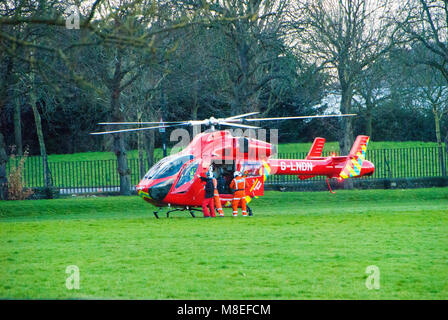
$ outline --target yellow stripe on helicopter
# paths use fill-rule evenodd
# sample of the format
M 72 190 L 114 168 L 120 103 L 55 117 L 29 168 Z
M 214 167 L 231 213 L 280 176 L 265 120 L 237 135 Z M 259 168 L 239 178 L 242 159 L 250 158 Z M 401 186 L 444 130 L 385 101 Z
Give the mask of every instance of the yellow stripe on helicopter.
M 347 160 L 346 164 L 342 171 L 340 172 L 339 176 L 344 179 L 351 177 L 355 177 L 360 175 L 363 162 L 365 160 L 368 142 L 370 141 L 369 137 L 363 136 L 359 136 L 355 142 L 354 146 L 355 150 L 352 149 L 349 155 L 354 157 L 348 160 Z M 358 147 L 357 144 L 361 144 Z

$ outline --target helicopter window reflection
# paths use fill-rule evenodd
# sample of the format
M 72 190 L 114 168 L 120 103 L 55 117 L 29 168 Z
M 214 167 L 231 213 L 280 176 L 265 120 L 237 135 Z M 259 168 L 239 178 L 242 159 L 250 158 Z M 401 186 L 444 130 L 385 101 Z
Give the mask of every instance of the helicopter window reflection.
M 188 165 L 183 172 L 175 187 L 177 188 L 192 180 L 193 180 L 194 177 L 196 173 L 198 166 L 198 161 L 195 161 Z
M 258 161 L 249 161 L 242 164 L 242 166 L 241 171 L 246 175 L 251 176 L 255 176 L 260 175 L 260 169 L 262 166 L 262 162 Z
M 153 167 L 152 166 L 146 174 L 145 173 L 144 179 L 150 179 L 154 176 L 156 172 L 158 172 L 160 168 L 163 164 L 167 162 L 168 158 L 165 158 L 156 163 Z
M 163 159 L 152 168 L 148 172 L 145 176 L 148 179 L 159 179 L 168 177 L 173 175 L 177 173 L 185 163 L 193 159 L 193 155 L 182 155 L 184 156 L 171 157 Z

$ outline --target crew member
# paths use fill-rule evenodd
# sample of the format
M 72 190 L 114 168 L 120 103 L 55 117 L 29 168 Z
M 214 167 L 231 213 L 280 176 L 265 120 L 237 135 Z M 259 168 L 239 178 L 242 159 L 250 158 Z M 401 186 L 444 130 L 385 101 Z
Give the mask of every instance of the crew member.
M 213 178 L 214 192 L 214 204 L 217 209 L 218 213 L 220 217 L 223 217 L 224 215 L 223 209 L 221 205 L 220 195 L 219 195 L 217 179 Z
M 228 194 L 229 192 L 227 191 L 228 187 L 228 185 L 224 177 L 224 173 L 221 167 L 221 172 L 219 176 L 216 180 L 217 180 L 217 184 L 218 192 L 221 194 Z M 230 182 L 229 183 L 230 185 Z
M 208 170 L 207 177 L 200 176 L 200 178 L 204 184 L 205 193 L 203 202 L 202 203 L 204 218 L 212 217 L 216 217 L 214 205 L 214 189 L 215 189 L 213 181 L 213 172 Z
M 233 215 L 235 218 L 238 214 L 238 207 L 241 203 L 242 213 L 243 216 L 247 216 L 246 204 L 245 193 L 245 179 L 239 171 L 234 172 L 234 178 L 231 183 L 230 186 L 234 193 L 232 203 Z

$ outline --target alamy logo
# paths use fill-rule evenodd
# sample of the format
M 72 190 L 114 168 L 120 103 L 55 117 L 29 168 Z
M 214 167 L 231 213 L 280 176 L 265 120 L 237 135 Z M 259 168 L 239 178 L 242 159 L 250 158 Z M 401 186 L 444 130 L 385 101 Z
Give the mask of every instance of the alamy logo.
M 68 7 L 67 8 L 64 13 L 68 16 L 66 20 L 66 24 L 65 24 L 67 29 L 80 29 L 80 14 L 79 9 L 76 5 L 72 5 Z
M 371 265 L 366 268 L 365 273 L 369 275 L 366 280 L 365 284 L 367 288 L 367 289 L 371 290 L 372 289 L 376 289 L 376 290 L 380 289 L 380 271 L 378 267 L 374 265 Z
M 70 265 L 66 267 L 66 274 L 70 274 L 69 275 L 66 280 L 66 287 L 69 291 L 74 289 L 79 290 L 80 288 L 80 272 L 78 266 L 74 265 Z

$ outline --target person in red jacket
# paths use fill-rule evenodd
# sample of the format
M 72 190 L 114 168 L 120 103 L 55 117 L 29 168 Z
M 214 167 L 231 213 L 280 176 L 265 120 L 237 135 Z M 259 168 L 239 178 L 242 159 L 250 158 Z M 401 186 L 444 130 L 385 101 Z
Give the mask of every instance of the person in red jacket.
M 204 218 L 212 217 L 216 217 L 214 203 L 214 191 L 215 189 L 213 181 L 213 174 L 210 170 L 209 172 L 208 170 L 207 177 L 199 176 L 202 181 L 204 185 L 205 193 L 202 205 L 203 210 Z

